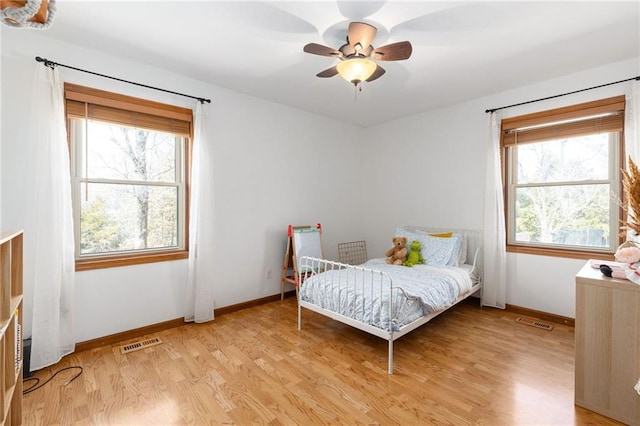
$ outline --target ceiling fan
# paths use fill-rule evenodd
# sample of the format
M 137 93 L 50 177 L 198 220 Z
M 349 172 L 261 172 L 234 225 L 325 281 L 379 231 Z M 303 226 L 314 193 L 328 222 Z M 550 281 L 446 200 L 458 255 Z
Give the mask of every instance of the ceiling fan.
M 408 41 L 398 42 L 375 48 L 371 44 L 377 32 L 377 28 L 369 24 L 361 22 L 351 22 L 348 27 L 347 42 L 337 50 L 317 43 L 310 43 L 304 46 L 304 52 L 324 56 L 335 57 L 341 61 L 336 65 L 320 72 L 316 76 L 322 78 L 334 77 L 337 73 L 357 87 L 363 81 L 371 82 L 385 74 L 386 70 L 373 61 L 393 61 L 409 59 L 412 52 L 412 44 Z

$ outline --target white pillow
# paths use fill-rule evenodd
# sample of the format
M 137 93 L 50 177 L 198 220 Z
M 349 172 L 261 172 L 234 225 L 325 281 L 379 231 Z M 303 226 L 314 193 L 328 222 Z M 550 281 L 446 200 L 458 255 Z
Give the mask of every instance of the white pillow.
M 450 231 L 426 232 L 428 231 L 416 231 L 418 232 L 437 237 L 446 238 L 451 238 L 449 237 L 442 236 L 442 234 L 451 234 L 451 236 L 457 236 L 461 239 L 462 243 L 458 260 L 457 264 L 460 265 L 465 264 L 466 260 L 467 248 L 467 240 L 463 234 Z
M 421 252 L 426 265 L 438 267 L 445 267 L 447 266 L 454 267 L 458 266 L 459 262 L 463 239 L 460 234 L 454 234 L 450 237 L 436 237 L 420 232 L 411 232 L 401 227 L 397 227 L 394 236 L 407 237 L 407 246 L 409 247 L 412 241 L 416 240 L 420 241 L 422 248 Z
M 423 250 L 423 256 L 427 265 L 443 267 L 446 266 L 457 267 L 459 262 L 460 252 L 462 245 L 462 241 L 461 236 L 456 234 L 449 238 L 436 237 L 428 235 L 425 235 L 425 240 L 426 246 Z

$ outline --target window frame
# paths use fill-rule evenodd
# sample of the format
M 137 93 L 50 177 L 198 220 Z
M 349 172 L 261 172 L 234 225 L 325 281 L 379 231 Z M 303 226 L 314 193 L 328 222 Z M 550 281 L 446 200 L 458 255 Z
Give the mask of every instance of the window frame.
M 79 245 L 76 249 L 75 270 L 79 271 L 185 259 L 189 256 L 189 217 L 191 162 L 193 137 L 193 111 L 190 109 L 78 85 L 70 83 L 64 83 L 65 101 L 65 115 L 70 161 L 70 171 L 74 208 L 74 233 L 78 233 L 80 216 L 79 205 L 79 189 L 74 186 L 82 184 L 83 180 L 77 180 L 73 173 L 75 161 L 75 149 L 72 138 L 71 123 L 73 119 L 96 119 L 103 122 L 119 125 L 132 126 L 152 130 L 173 133 L 183 137 L 183 155 L 181 159 L 183 181 L 177 185 L 178 189 L 179 214 L 184 216 L 178 219 L 178 233 L 182 235 L 182 247 L 165 249 L 157 248 L 112 254 L 79 255 Z
M 612 232 L 610 239 L 612 245 L 608 250 L 591 248 L 561 247 L 536 243 L 515 242 L 515 192 L 510 181 L 516 161 L 515 151 L 518 143 L 534 143 L 569 137 L 583 136 L 600 131 L 614 132 L 619 134 L 618 140 L 609 142 L 615 150 L 611 153 L 616 157 L 610 159 L 610 171 L 615 174 L 606 181 L 612 183 L 611 193 L 616 195 L 613 203 L 618 205 L 617 215 L 618 226 L 612 226 L 612 229 L 619 229 L 622 222 L 626 217 L 624 194 L 622 190 L 622 175 L 621 170 L 625 168 L 624 129 L 625 97 L 623 95 L 530 114 L 502 119 L 501 124 L 500 150 L 502 170 L 504 209 L 506 233 L 506 252 L 533 254 L 580 259 L 604 258 L 612 261 L 616 248 L 622 243 L 623 237 L 618 233 L 618 240 Z

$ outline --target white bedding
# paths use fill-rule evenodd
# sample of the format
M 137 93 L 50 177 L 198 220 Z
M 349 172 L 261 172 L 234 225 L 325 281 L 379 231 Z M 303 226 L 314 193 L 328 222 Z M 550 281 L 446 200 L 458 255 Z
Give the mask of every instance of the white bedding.
M 384 272 L 391 278 L 393 285 L 390 298 L 390 287 L 383 274 L 373 275 L 373 283 L 371 276 L 358 269 L 342 269 L 323 272 L 306 279 L 300 287 L 299 297 L 303 300 L 340 314 L 383 329 L 397 331 L 403 326 L 425 315 L 446 309 L 454 304 L 458 298 L 468 293 L 471 289 L 470 265 L 441 268 L 424 265 L 409 267 L 387 264 L 384 259 L 372 259 L 359 267 Z M 388 311 L 391 306 L 392 314 Z

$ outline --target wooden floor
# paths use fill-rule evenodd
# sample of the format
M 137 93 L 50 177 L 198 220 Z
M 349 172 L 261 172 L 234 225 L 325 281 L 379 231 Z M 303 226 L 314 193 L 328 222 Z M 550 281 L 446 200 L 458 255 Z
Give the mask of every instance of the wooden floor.
M 286 425 L 335 424 L 428 425 L 614 425 L 618 423 L 574 405 L 574 329 L 569 326 L 556 324 L 552 332 L 514 322 L 517 315 L 468 302 L 456 307 L 395 342 L 395 375 L 387 375 L 387 342 L 308 311 L 303 312 L 303 330 L 296 330 L 296 298 L 287 299 L 221 316 L 211 323 L 186 325 L 145 337 L 159 337 L 164 343 L 122 355 L 116 345 L 70 355 L 57 365 L 37 372 L 36 376 L 44 381 L 63 366 L 83 366 L 84 373 L 69 384 L 63 384 L 74 374 L 71 370 L 62 372 L 47 384 L 24 397 L 24 424 L 29 425 L 236 425 L 261 424 Z

